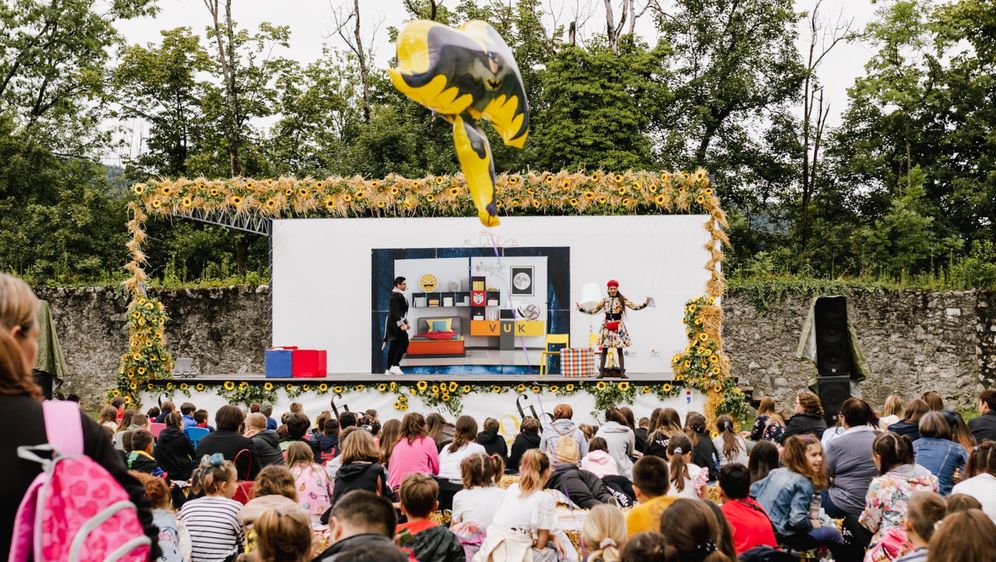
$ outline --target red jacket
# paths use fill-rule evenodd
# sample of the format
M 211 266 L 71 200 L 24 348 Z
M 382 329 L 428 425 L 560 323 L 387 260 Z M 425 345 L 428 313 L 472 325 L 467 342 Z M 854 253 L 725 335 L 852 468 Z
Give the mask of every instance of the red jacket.
M 776 547 L 777 543 L 771 522 L 763 507 L 750 497 L 736 500 L 728 500 L 722 504 L 721 508 L 731 527 L 735 551 L 738 556 L 752 548 L 760 545 Z

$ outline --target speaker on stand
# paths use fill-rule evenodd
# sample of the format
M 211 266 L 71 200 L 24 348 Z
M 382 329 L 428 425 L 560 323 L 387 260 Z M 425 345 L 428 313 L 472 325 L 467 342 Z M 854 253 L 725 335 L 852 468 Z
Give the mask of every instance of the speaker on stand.
M 851 395 L 850 378 L 856 372 L 850 348 L 846 298 L 842 296 L 817 298 L 814 308 L 816 343 L 816 360 L 818 375 L 816 390 L 822 403 L 827 423 L 832 424 L 842 405 Z

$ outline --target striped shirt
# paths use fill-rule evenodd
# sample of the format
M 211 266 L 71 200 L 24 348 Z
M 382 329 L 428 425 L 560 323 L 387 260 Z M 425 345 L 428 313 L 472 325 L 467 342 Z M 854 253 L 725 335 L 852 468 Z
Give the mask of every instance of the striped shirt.
M 187 528 L 192 542 L 191 562 L 215 562 L 222 561 L 240 551 L 243 541 L 243 531 L 237 517 L 243 505 L 229 498 L 218 496 L 206 496 L 183 504 L 179 516 Z

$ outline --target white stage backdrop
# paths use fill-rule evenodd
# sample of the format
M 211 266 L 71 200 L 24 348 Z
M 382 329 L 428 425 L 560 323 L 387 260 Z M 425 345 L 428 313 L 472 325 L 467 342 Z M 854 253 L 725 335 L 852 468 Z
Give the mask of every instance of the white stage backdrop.
M 619 280 L 621 292 L 638 304 L 648 295 L 656 301 L 656 307 L 627 313 L 625 321 L 634 342 L 626 357 L 629 373 L 670 373 L 670 357 L 688 344 L 682 321 L 684 303 L 703 294 L 710 274 L 703 268 L 710 257 L 707 247 L 710 239 L 704 227 L 706 215 L 660 215 L 644 216 L 502 217 L 503 226 L 486 232 L 476 218 L 353 219 L 298 219 L 273 221 L 273 345 L 328 350 L 328 373 L 371 373 L 371 335 L 375 316 L 372 312 L 372 259 L 375 250 L 492 248 L 492 234 L 499 248 L 569 248 L 569 302 L 559 304 L 570 311 L 570 334 L 573 347 L 587 346 L 589 328 L 597 331 L 601 318 L 573 311 L 584 283 L 597 283 L 602 288 L 609 279 Z M 526 347 L 543 347 L 543 338 L 527 338 Z M 409 296 L 418 290 L 418 278 L 409 278 Z M 390 285 L 390 277 L 373 282 Z M 537 270 L 537 283 L 547 273 Z M 442 278 L 440 290 L 447 290 Z

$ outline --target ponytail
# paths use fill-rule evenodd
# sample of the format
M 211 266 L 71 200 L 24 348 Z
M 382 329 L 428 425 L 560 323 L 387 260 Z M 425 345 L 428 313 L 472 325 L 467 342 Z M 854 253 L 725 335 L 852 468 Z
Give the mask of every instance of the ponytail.
M 520 495 L 523 497 L 530 495 L 535 491 L 542 490 L 546 483 L 544 476 L 550 468 L 550 460 L 548 456 L 539 449 L 530 449 L 522 457 L 520 463 Z
M 183 416 L 179 413 L 174 411 L 170 413 L 165 417 L 165 421 L 166 425 L 177 428 L 182 430 Z
M 739 454 L 741 450 L 741 445 L 737 435 L 734 430 L 734 424 L 732 418 L 727 415 L 723 415 L 717 418 L 717 428 L 723 440 L 723 451 L 727 460 L 731 462 L 733 458 Z
M 682 455 L 692 452 L 692 445 L 690 439 L 686 436 L 682 434 L 675 434 L 669 441 L 667 447 L 667 452 L 670 459 L 669 470 L 669 478 L 672 485 L 679 493 L 685 489 L 686 479 L 691 479 L 688 468 L 688 464 Z

